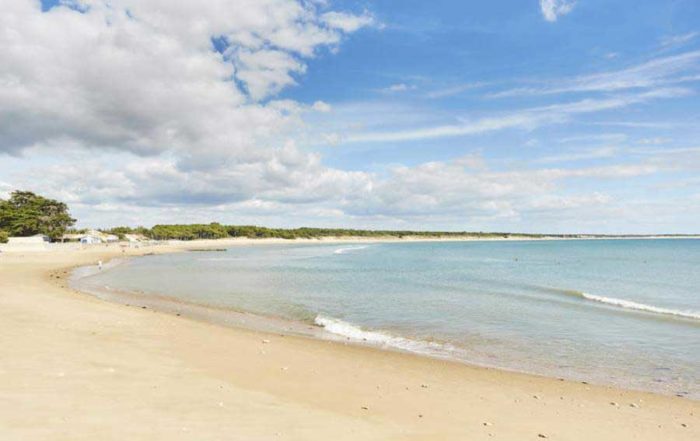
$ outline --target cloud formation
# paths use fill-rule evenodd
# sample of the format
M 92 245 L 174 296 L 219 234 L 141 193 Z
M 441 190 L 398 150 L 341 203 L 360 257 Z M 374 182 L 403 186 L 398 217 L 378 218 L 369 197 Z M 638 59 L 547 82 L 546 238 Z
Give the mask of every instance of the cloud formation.
M 456 124 L 378 132 L 355 133 L 343 138 L 344 143 L 410 141 L 470 135 L 497 131 L 507 129 L 516 129 L 531 130 L 540 126 L 563 123 L 569 121 L 572 116 L 579 114 L 585 114 L 626 107 L 635 104 L 644 103 L 652 100 L 685 96 L 693 92 L 682 88 L 659 88 L 642 92 L 595 99 L 591 98 L 537 107 L 528 108 L 503 114 L 466 121 Z
M 680 46 L 688 43 L 692 41 L 700 35 L 700 32 L 695 31 L 682 34 L 668 35 L 663 37 L 660 41 L 660 45 L 664 48 L 670 48 L 676 46 Z
M 31 0 L 3 1 L 0 26 L 0 151 L 15 153 L 32 146 L 74 142 L 87 148 L 127 150 L 140 155 L 150 155 L 170 151 L 215 155 L 236 156 L 244 161 L 257 155 L 253 150 L 266 144 L 294 121 L 295 109 L 261 101 L 295 83 L 295 76 L 305 73 L 304 60 L 315 56 L 319 51 L 339 44 L 346 32 L 359 29 L 368 20 L 359 16 L 353 25 L 347 24 L 354 16 L 346 14 L 327 16 L 311 3 L 292 0 L 239 0 L 235 5 L 223 0 L 213 0 L 202 3 L 158 0 L 80 0 L 42 12 L 38 2 Z
M 331 27 L 335 29 L 339 29 L 345 32 L 353 32 L 363 27 L 374 24 L 374 19 L 370 14 L 366 12 L 362 15 L 357 15 L 334 11 L 327 12 L 322 15 L 322 20 Z
M 576 0 L 540 0 L 540 7 L 543 17 L 550 22 L 555 22 L 558 18 L 571 12 L 576 4 Z
M 655 58 L 639 64 L 623 69 L 584 75 L 574 77 L 547 81 L 548 84 L 542 87 L 528 87 L 509 89 L 488 95 L 493 98 L 498 98 L 533 95 L 545 95 L 565 93 L 604 92 L 616 92 L 631 89 L 640 89 L 675 85 L 700 81 L 700 51 L 690 51 L 675 55 Z

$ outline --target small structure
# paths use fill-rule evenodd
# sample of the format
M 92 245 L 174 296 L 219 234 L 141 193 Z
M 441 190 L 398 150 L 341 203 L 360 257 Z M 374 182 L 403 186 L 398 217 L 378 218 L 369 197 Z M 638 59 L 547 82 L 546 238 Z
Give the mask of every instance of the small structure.
M 80 237 L 80 243 L 83 244 L 98 244 L 103 242 L 101 237 L 100 237 L 96 235 L 89 234 L 87 234 Z
M 78 242 L 82 244 L 93 244 L 112 243 L 116 243 L 120 240 L 117 235 L 105 233 L 94 229 L 90 229 L 83 233 L 75 234 L 64 234 L 62 238 L 62 242 Z

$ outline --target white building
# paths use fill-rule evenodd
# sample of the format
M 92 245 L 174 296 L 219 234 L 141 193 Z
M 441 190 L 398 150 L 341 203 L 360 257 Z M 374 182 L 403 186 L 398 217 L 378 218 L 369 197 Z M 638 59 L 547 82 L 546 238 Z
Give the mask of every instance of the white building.
M 84 235 L 80 238 L 80 243 L 83 244 L 98 244 L 103 242 L 101 238 L 99 236 L 88 234 Z

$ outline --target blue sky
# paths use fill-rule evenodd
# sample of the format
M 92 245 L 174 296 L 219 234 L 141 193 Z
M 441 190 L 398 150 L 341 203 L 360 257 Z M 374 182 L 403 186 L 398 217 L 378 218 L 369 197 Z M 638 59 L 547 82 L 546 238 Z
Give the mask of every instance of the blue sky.
M 584 75 L 618 71 L 641 65 L 648 61 L 700 49 L 696 31 L 700 8 L 697 2 L 660 2 L 600 1 L 578 2 L 572 12 L 552 23 L 545 20 L 534 2 L 466 2 L 376 1 L 370 6 L 382 27 L 365 30 L 344 43 L 339 54 L 327 54 L 309 62 L 308 73 L 299 78 L 299 85 L 284 92 L 283 96 L 307 102 L 322 99 L 338 106 L 368 105 L 395 107 L 404 111 L 424 114 L 424 125 L 453 123 L 459 119 L 605 96 L 609 91 L 533 94 L 496 98 L 491 95 L 521 87 L 544 88 L 549 84 Z M 534 155 L 544 157 L 579 148 L 580 144 L 600 144 L 599 140 L 582 137 L 615 134 L 644 138 L 676 132 L 678 128 L 635 128 L 603 123 L 622 122 L 688 124 L 689 137 L 697 134 L 693 126 L 697 121 L 697 97 L 691 94 L 685 97 L 643 105 L 621 112 L 617 109 L 584 115 L 564 125 L 547 126 L 533 130 L 514 130 L 483 135 L 401 142 L 378 142 L 327 151 L 327 160 L 339 167 L 372 167 L 374 162 L 385 162 L 401 154 L 401 163 L 412 164 L 477 151 L 492 159 L 529 161 Z M 568 142 L 563 146 L 555 140 L 580 137 L 580 142 Z M 392 117 L 377 122 L 384 127 L 392 125 Z M 667 42 L 679 37 L 689 37 L 675 44 Z M 391 92 L 392 85 L 405 90 Z M 690 139 L 675 140 L 681 145 Z M 539 148 L 529 147 L 535 140 Z
M 83 225 L 145 224 L 213 220 L 283 226 L 301 225 L 431 229 L 617 233 L 700 232 L 700 107 L 697 94 L 700 76 L 700 3 L 694 1 L 561 0 L 478 2 L 448 1 L 377 1 L 216 0 L 202 7 L 188 1 L 84 0 L 34 2 L 22 0 L 6 5 L 3 26 L 16 32 L 1 36 L 0 67 L 0 116 L 0 192 L 25 187 L 67 200 Z

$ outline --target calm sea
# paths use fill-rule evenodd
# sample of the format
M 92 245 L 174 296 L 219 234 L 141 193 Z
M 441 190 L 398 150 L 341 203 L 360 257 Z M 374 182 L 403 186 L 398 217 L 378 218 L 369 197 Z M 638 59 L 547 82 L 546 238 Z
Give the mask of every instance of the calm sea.
M 371 243 L 354 245 L 306 244 L 239 246 L 223 252 L 197 252 L 137 258 L 79 282 L 94 287 L 137 292 L 144 296 L 161 295 L 200 304 L 317 324 L 329 332 L 356 341 L 496 367 L 700 398 L 700 240 L 617 240 Z

